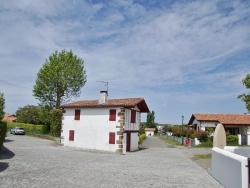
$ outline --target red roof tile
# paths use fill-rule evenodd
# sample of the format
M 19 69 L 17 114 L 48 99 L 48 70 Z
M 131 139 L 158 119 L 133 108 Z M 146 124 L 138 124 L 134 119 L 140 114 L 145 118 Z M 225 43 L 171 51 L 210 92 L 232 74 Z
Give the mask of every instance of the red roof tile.
M 62 105 L 61 104 L 61 108 L 97 108 L 114 107 L 118 107 L 133 108 L 137 105 L 141 112 L 149 112 L 149 110 L 144 98 L 127 98 L 125 99 L 110 99 L 106 102 L 108 103 L 99 104 L 99 101 L 97 100 L 90 100 L 78 101 Z
M 250 125 L 250 114 L 193 114 L 189 122 L 190 125 L 193 122 L 194 118 L 198 120 L 199 121 L 217 121 L 222 124 L 227 125 Z

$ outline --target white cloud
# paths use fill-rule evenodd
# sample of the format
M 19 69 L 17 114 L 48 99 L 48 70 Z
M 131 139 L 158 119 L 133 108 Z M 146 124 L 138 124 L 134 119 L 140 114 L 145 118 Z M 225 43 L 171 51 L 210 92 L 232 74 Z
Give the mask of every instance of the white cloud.
M 142 3 L 135 3 L 131 1 L 111 1 L 107 3 L 86 1 L 19 1 L 5 2 L 0 10 L 0 28 L 1 32 L 0 45 L 0 89 L 5 92 L 8 100 L 6 109 L 11 112 L 25 101 L 32 103 L 36 101 L 32 96 L 32 88 L 38 71 L 48 56 L 56 50 L 69 49 L 84 59 L 87 72 L 88 80 L 81 97 L 91 99 L 94 95 L 98 96 L 98 91 L 104 87 L 97 80 L 109 81 L 110 97 L 145 97 L 151 107 L 156 109 L 156 119 L 162 123 L 170 121 L 174 122 L 174 118 L 185 111 L 189 114 L 200 105 L 206 110 L 204 100 L 219 103 L 223 106 L 225 102 L 234 101 L 233 95 L 237 95 L 244 91 L 241 81 L 245 74 L 249 73 L 250 67 L 248 61 L 249 57 L 246 52 L 250 47 L 249 15 L 250 9 L 245 3 L 237 1 L 232 2 L 210 1 L 203 2 L 199 1 L 193 1 L 185 3 L 175 2 L 171 6 L 163 3 L 159 5 L 146 5 Z M 167 114 L 168 110 L 175 112 L 170 118 Z M 17 96 L 15 89 L 21 91 L 22 95 Z M 18 98 L 20 102 L 13 103 L 13 98 Z M 244 108 L 244 103 L 242 108 L 238 108 L 240 112 Z

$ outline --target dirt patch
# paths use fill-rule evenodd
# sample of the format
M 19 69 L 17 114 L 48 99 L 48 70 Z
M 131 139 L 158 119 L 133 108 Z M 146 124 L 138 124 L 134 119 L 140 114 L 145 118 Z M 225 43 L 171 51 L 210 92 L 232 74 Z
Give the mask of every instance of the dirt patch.
M 209 170 L 207 169 L 211 168 L 211 159 L 203 159 L 193 160 L 192 158 L 196 155 L 198 155 L 211 154 L 212 152 L 211 148 L 191 148 L 181 147 L 179 148 L 181 152 L 193 161 L 206 170 Z

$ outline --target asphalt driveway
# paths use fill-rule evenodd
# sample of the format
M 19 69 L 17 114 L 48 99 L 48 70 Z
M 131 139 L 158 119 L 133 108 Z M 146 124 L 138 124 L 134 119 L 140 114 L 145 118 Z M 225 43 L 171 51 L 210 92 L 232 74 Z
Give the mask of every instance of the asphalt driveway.
M 164 147 L 152 147 L 136 152 L 132 152 L 125 155 L 121 155 L 105 152 L 85 150 L 61 146 L 52 141 L 26 136 L 12 135 L 8 135 L 4 144 L 5 148 L 2 152 L 2 158 L 0 162 L 0 181 L 1 187 L 80 187 L 158 187 L 205 187 L 209 188 L 214 187 L 223 187 L 202 168 L 188 158 L 176 148 Z

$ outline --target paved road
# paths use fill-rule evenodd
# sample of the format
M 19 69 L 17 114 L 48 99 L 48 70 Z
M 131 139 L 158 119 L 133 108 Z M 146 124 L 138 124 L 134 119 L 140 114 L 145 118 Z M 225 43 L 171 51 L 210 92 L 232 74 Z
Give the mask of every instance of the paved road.
M 215 180 L 203 169 L 189 159 L 176 148 L 158 148 L 154 147 L 136 152 L 132 152 L 125 155 L 119 155 L 111 153 L 78 149 L 56 145 L 53 141 L 45 140 L 28 136 L 8 135 L 7 140 L 4 144 L 5 148 L 2 154 L 2 158 L 0 162 L 0 188 L 33 187 L 68 187 L 82 188 L 89 187 L 144 187 L 183 187 L 194 188 L 203 187 L 207 188 L 216 187 L 223 187 Z
M 172 146 L 168 145 L 163 141 L 156 137 L 147 137 L 147 139 L 143 142 L 142 147 L 143 148 L 175 148 Z

